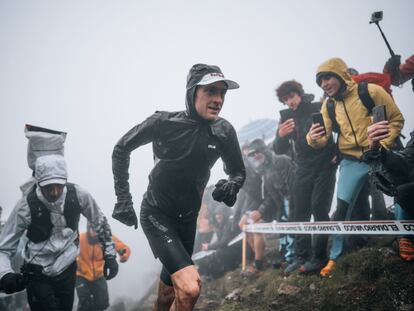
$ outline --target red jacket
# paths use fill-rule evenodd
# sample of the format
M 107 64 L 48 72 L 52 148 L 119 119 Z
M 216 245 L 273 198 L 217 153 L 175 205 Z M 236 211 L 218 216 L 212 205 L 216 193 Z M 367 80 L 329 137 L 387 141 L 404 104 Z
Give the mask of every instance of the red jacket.
M 399 65 L 399 72 L 388 72 L 387 66 L 384 67 L 384 73 L 390 74 L 391 76 L 391 81 L 392 85 L 397 86 L 401 85 L 402 84 L 412 78 L 414 78 L 414 55 L 411 55 L 410 57 L 406 59 L 405 63 Z

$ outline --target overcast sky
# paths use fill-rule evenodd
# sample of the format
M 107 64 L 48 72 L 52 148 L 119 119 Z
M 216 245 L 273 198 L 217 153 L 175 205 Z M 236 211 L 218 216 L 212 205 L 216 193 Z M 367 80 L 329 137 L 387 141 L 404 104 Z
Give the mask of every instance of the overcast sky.
M 329 1 L 247 1 L 242 0 L 176 1 L 139 0 L 135 1 L 75 0 L 68 1 L 20 0 L 0 0 L 0 141 L 2 148 L 0 154 L 0 204 L 4 209 L 3 217 L 7 216 L 20 196 L 19 187 L 31 174 L 26 161 L 27 142 L 23 130 L 26 123 L 68 132 L 65 154 L 68 164 L 70 181 L 77 183 L 90 191 L 110 220 L 114 233 L 132 247 L 130 262 L 121 265 L 119 277 L 109 282 L 113 296 L 137 297 L 143 293 L 148 283 L 143 279 L 158 268 L 141 230 L 135 231 L 118 223 L 110 218 L 115 199 L 111 169 L 111 155 L 114 144 L 124 133 L 156 110 L 183 111 L 186 75 L 192 64 L 200 62 L 219 65 L 226 76 L 239 82 L 241 89 L 228 92 L 222 115 L 238 129 L 250 121 L 260 118 L 276 118 L 282 106 L 277 100 L 274 91 L 275 87 L 285 80 L 296 79 L 302 83 L 306 91 L 314 93 L 318 99 L 323 94 L 315 82 L 315 70 L 320 63 L 331 57 L 341 57 L 350 66 L 362 72 L 381 71 L 389 53 L 376 26 L 368 24 L 372 11 L 384 10 L 384 18 L 381 25 L 392 47 L 404 60 L 414 52 L 413 29 L 414 2 L 410 0 L 390 1 L 367 0 Z M 151 149 L 149 145 L 133 152 L 130 170 L 132 192 L 137 213 L 152 164 Z M 407 135 L 414 127 L 414 95 L 408 82 L 403 88 L 394 88 L 393 96 L 407 120 L 403 133 Z M 220 163 L 214 169 L 210 182 L 214 183 L 222 175 Z

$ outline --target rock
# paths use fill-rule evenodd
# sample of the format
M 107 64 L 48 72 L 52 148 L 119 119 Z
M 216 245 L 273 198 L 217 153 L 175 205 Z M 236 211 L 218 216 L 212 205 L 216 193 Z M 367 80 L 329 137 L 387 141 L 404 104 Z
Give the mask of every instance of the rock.
M 313 282 L 312 285 L 311 283 L 309 287 L 310 291 L 315 291 L 316 290 L 316 286 Z
M 390 257 L 397 256 L 397 254 L 392 248 L 384 247 L 383 248 L 379 248 L 378 250 L 382 255 L 386 257 Z
M 225 297 L 225 300 L 237 301 L 241 301 L 241 294 L 243 290 L 240 288 L 236 288 L 229 294 Z
M 298 293 L 301 290 L 300 287 L 295 286 L 283 283 L 281 283 L 277 291 L 279 295 L 294 295 Z

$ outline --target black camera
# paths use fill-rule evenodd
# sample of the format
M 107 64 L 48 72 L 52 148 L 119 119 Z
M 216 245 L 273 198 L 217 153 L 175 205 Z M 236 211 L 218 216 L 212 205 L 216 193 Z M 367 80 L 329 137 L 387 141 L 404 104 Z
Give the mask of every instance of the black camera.
M 383 18 L 383 11 L 379 11 L 372 13 L 371 18 L 370 24 L 371 23 L 376 23 L 382 20 Z

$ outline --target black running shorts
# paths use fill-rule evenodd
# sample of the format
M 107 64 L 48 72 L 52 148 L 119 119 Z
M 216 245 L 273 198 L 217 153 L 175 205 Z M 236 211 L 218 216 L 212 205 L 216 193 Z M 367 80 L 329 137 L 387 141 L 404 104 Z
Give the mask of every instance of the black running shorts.
M 163 265 L 163 269 L 161 273 L 161 280 L 166 284 L 172 286 L 170 275 L 181 269 L 194 264 L 191 258 L 193 250 L 196 230 L 196 218 L 189 220 L 180 220 L 166 215 L 156 207 L 150 206 L 144 197 L 141 207 L 140 216 L 140 222 L 143 230 L 147 238 L 155 258 L 159 258 Z

